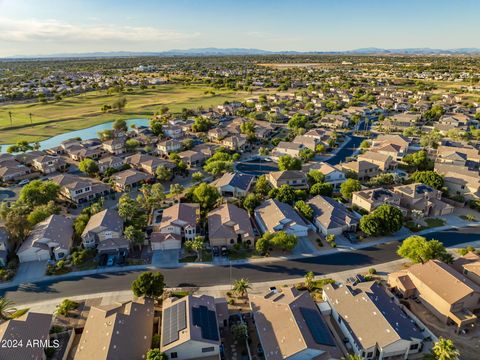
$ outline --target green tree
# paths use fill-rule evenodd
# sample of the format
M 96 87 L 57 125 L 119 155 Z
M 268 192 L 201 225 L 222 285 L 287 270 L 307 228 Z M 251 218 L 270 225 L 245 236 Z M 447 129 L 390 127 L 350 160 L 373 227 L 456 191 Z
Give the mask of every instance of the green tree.
M 315 151 L 317 154 L 321 154 L 326 152 L 326 148 L 324 144 L 317 144 L 315 147 Z
M 371 145 L 369 141 L 367 140 L 363 140 L 360 145 L 361 150 L 362 149 L 366 149 L 370 148 Z
M 305 278 L 305 282 L 304 280 L 305 286 L 309 291 L 313 289 L 314 284 L 314 280 L 315 276 L 313 272 L 311 271 L 310 271 L 306 273 Z
M 297 244 L 297 238 L 296 236 L 292 234 L 288 234 L 282 231 L 275 233 L 275 235 L 271 238 L 270 243 L 273 247 L 277 248 L 284 251 L 292 251 L 295 247 Z
M 241 279 L 235 280 L 233 284 L 232 289 L 237 296 L 244 297 L 245 297 L 249 289 L 251 289 L 251 286 L 248 280 L 249 279 L 242 278 Z
M 301 200 L 300 200 L 295 203 L 295 207 L 306 219 L 311 220 L 313 219 L 313 210 L 305 201 Z
M 129 223 L 133 220 L 138 217 L 141 212 L 140 205 L 127 194 L 123 194 L 119 199 L 118 208 L 118 213 L 125 221 Z
M 446 250 L 443 244 L 437 240 L 427 240 L 425 237 L 414 235 L 405 239 L 397 250 L 397 254 L 402 257 L 410 260 L 416 263 L 424 263 L 430 260 L 435 259 L 450 262 L 451 260 L 451 255 Z
M 80 162 L 78 167 L 80 171 L 81 171 L 88 174 L 88 175 L 92 176 L 97 173 L 98 173 L 99 169 L 97 163 L 93 160 L 88 158 L 86 159 L 85 159 Z
M 405 162 L 413 168 L 417 169 L 418 170 L 429 170 L 433 169 L 433 161 L 428 158 L 427 153 L 424 149 L 419 151 L 411 154 L 407 154 L 403 159 L 404 163 Z
M 441 133 L 436 130 L 434 130 L 423 134 L 420 138 L 420 144 L 423 148 L 424 147 L 436 148 L 443 137 Z
M 460 353 L 456 347 L 451 339 L 447 339 L 442 337 L 440 337 L 434 345 L 432 349 L 433 354 L 437 360 L 458 360 L 460 357 Z
M 278 164 L 279 170 L 283 171 L 286 170 L 301 170 L 302 163 L 300 159 L 289 155 L 279 156 Z
M 318 170 L 311 169 L 307 174 L 307 180 L 310 186 L 311 186 L 318 183 L 324 183 L 325 179 L 325 175 Z
M 285 203 L 292 204 L 293 204 L 296 199 L 296 196 L 295 189 L 291 186 L 287 184 L 283 184 L 277 189 L 273 189 L 269 192 L 269 196 L 278 200 Z
M 218 160 L 216 161 L 207 161 L 207 162 L 204 166 L 203 170 L 215 176 L 229 172 L 233 172 L 233 161 L 230 161 Z
M 360 228 L 363 232 L 369 236 L 389 235 L 390 234 L 399 231 L 403 224 L 403 215 L 401 211 L 396 207 L 386 204 L 380 206 L 376 209 L 370 214 L 363 216 L 360 220 Z
M 135 139 L 131 138 L 133 139 L 130 139 L 126 140 L 125 145 L 127 150 L 129 151 L 133 151 L 139 147 L 141 145 L 139 141 Z
M 361 185 L 360 181 L 353 179 L 347 179 L 346 181 L 342 183 L 340 188 L 340 192 L 344 198 L 348 200 L 352 198 L 352 193 L 361 190 Z
M 195 132 L 207 132 L 211 127 L 212 129 L 213 124 L 209 119 L 200 117 L 197 117 L 195 120 L 193 125 L 192 126 L 192 131 Z
M 158 180 L 161 181 L 167 181 L 171 179 L 172 175 L 172 171 L 164 166 L 160 165 L 161 166 L 158 166 L 155 172 Z
M 196 182 L 200 182 L 203 178 L 203 174 L 200 172 L 194 172 L 192 175 L 192 180 Z
M 117 131 L 127 132 L 128 129 L 126 121 L 122 119 L 117 119 L 119 120 L 115 120 L 113 124 L 113 128 L 116 132 Z
M 41 222 L 46 219 L 51 215 L 55 213 L 58 210 L 56 205 L 54 201 L 50 201 L 49 203 L 45 205 L 41 205 L 37 206 L 28 214 L 27 219 L 31 226 L 33 226 L 40 222 Z
M 60 186 L 52 181 L 33 180 L 22 188 L 19 195 L 19 200 L 24 203 L 31 207 L 47 204 L 48 202 L 56 200 L 58 196 L 60 190 Z
M 181 184 L 177 183 L 175 183 L 170 185 L 170 194 L 174 195 L 173 196 L 177 197 L 183 193 L 184 189 L 184 188 Z
M 141 199 L 137 199 L 136 204 L 131 204 L 137 206 L 138 208 L 138 204 L 141 204 L 148 214 L 154 209 L 161 207 L 162 203 L 165 198 L 164 188 L 162 184 L 156 183 L 152 185 L 148 184 L 141 185 L 140 191 L 142 195 Z M 138 215 L 139 210 L 136 210 Z
M 194 201 L 200 204 L 200 206 L 205 213 L 211 210 L 217 202 L 220 197 L 218 190 L 213 186 L 205 183 L 201 183 L 193 189 L 193 195 Z
M 77 302 L 68 299 L 64 299 L 57 307 L 55 311 L 56 315 L 61 315 L 67 317 L 69 316 L 70 311 L 77 309 L 79 305 Z
M 310 195 L 314 196 L 318 195 L 331 197 L 333 192 L 333 184 L 325 183 L 316 183 L 311 186 L 310 191 Z
M 14 302 L 4 297 L 0 297 L 0 318 L 4 320 L 8 320 L 17 309 L 15 308 L 14 307 Z
M 254 209 L 260 205 L 261 201 L 260 197 L 257 195 L 253 193 L 249 193 L 245 198 L 243 201 L 243 207 L 251 214 L 255 213 L 254 212 Z
M 140 249 L 143 244 L 145 240 L 145 232 L 140 229 L 139 229 L 132 225 L 130 225 L 125 228 L 124 233 L 125 238 L 131 242 L 134 246 L 138 246 Z
M 268 195 L 269 191 L 271 190 L 271 186 L 265 175 L 261 175 L 257 180 L 255 186 L 255 191 L 256 193 L 261 195 L 264 196 Z
M 412 174 L 410 178 L 415 182 L 422 183 L 436 189 L 440 189 L 442 188 L 444 184 L 444 180 L 442 176 L 433 171 L 428 170 L 426 171 L 417 171 Z
M 247 338 L 248 334 L 248 329 L 246 324 L 242 323 L 238 323 L 233 325 L 232 324 L 231 331 L 234 339 L 240 343 L 244 342 Z
M 257 252 L 263 255 L 267 254 L 270 245 L 269 240 L 267 237 L 263 236 L 257 240 L 255 244 L 255 248 Z
M 247 122 L 243 122 L 240 126 L 241 133 L 246 135 L 249 140 L 254 140 L 255 138 L 255 122 L 253 121 L 245 121 Z
M 33 146 L 31 145 L 26 141 L 19 141 L 14 145 L 12 145 L 7 148 L 7 152 L 10 153 L 14 153 L 21 152 L 23 153 L 29 151 L 33 149 Z
M 197 236 L 192 240 L 187 240 L 184 245 L 188 252 L 189 251 L 193 251 L 197 254 L 197 258 L 201 263 L 202 259 L 202 255 L 205 245 L 204 241 L 205 241 L 203 236 Z
M 168 356 L 165 354 L 161 352 L 159 348 L 153 348 L 148 351 L 146 355 L 146 360 L 168 360 Z
M 132 284 L 132 290 L 133 294 L 137 297 L 143 297 L 141 296 L 152 298 L 155 300 L 159 299 L 162 295 L 165 287 L 164 276 L 159 272 L 142 272 Z
M 159 136 L 163 135 L 163 124 L 160 120 L 156 119 L 150 121 L 150 127 L 152 131 L 152 132 L 155 136 Z
M 290 129 L 305 128 L 308 122 L 308 118 L 306 115 L 302 115 L 302 114 L 297 113 L 292 116 L 292 118 L 288 121 L 287 125 Z

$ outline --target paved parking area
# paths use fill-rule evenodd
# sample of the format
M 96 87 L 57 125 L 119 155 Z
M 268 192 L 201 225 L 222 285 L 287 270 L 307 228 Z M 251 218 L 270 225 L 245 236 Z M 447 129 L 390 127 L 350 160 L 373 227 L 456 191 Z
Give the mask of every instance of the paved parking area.
M 27 283 L 33 280 L 36 280 L 44 277 L 47 265 L 47 261 L 31 261 L 33 262 L 21 263 L 18 269 L 14 280 L 23 283 Z

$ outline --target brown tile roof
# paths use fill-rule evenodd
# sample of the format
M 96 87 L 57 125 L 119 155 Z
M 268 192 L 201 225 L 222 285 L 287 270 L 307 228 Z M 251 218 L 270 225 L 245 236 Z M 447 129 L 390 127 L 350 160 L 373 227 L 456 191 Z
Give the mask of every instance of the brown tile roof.
M 242 209 L 231 203 L 227 203 L 222 205 L 208 214 L 208 221 L 209 237 L 214 238 L 236 239 L 237 234 L 242 234 L 246 237 L 254 237 L 251 221 L 246 210 Z

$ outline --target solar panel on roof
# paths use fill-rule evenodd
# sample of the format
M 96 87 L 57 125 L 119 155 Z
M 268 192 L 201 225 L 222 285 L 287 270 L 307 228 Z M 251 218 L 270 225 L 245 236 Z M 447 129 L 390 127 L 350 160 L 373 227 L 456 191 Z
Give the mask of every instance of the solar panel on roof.
M 165 346 L 179 339 L 179 331 L 186 329 L 186 305 L 184 301 L 183 301 L 163 310 L 163 315 L 162 338 L 162 345 Z
M 302 315 L 305 320 L 315 342 L 321 345 L 335 346 L 335 343 L 329 330 L 320 315 L 316 310 L 308 308 L 300 307 L 300 311 Z
M 201 327 L 201 334 L 203 339 L 218 341 L 219 339 L 217 321 L 215 311 L 209 310 L 208 307 L 202 305 L 192 309 L 193 325 Z

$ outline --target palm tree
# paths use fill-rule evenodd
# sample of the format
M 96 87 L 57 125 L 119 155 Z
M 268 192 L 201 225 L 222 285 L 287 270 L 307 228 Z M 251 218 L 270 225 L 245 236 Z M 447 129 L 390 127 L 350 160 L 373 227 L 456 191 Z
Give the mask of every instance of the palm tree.
M 433 345 L 432 351 L 435 356 L 436 360 L 455 360 L 459 359 L 460 354 L 456 347 L 451 339 L 447 339 L 440 337 L 437 342 Z
M 245 297 L 247 293 L 248 290 L 251 289 L 250 283 L 249 283 L 248 279 L 242 278 L 233 282 L 233 291 L 238 295 L 242 297 Z
M 12 314 L 17 310 L 13 307 L 14 303 L 14 302 L 4 297 L 0 297 L 0 318 L 4 319 L 5 320 L 9 319 Z
M 12 113 L 10 110 L 8 113 L 10 119 L 10 123 L 12 127 Z
M 314 273 L 310 271 L 311 272 L 307 272 L 305 276 L 305 286 L 308 290 L 312 290 L 314 283 L 314 277 L 315 277 Z

